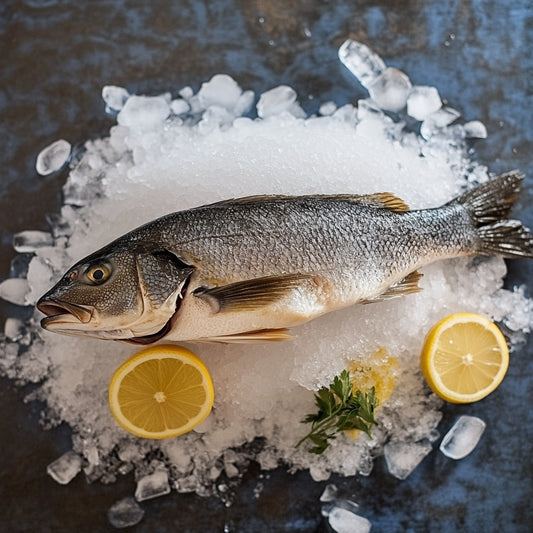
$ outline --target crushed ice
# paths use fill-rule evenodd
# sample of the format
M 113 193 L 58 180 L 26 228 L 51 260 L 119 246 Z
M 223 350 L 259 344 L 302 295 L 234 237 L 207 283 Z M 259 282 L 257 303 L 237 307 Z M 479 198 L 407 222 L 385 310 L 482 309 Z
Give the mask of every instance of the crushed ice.
M 82 469 L 87 479 L 108 483 L 133 470 L 138 481 L 135 497 L 139 502 L 173 490 L 208 495 L 227 493 L 227 482 L 236 483 L 252 459 L 267 471 L 283 463 L 294 469 L 309 469 L 314 480 L 326 480 L 331 473 L 370 475 L 374 458 L 384 452 L 392 474 L 404 479 L 429 451 L 438 434 L 441 401 L 428 390 L 419 371 L 418 358 L 423 337 L 433 323 L 452 312 L 477 311 L 506 324 L 511 343 L 520 341 L 533 323 L 532 306 L 521 288 L 510 291 L 501 287 L 507 269 L 501 258 L 469 258 L 438 262 L 423 269 L 422 292 L 389 302 L 344 309 L 297 328 L 295 341 L 267 346 L 196 345 L 191 348 L 206 362 L 214 381 L 216 393 L 214 411 L 200 427 L 186 435 L 166 441 L 144 441 L 127 434 L 112 421 L 107 402 L 107 384 L 118 365 L 135 351 L 130 345 L 56 335 L 40 329 L 38 311 L 29 321 L 7 320 L 0 358 L 0 373 L 21 383 L 40 383 L 29 398 L 46 402 L 49 424 L 67 422 L 73 430 L 72 451 L 47 468 L 59 483 L 66 483 Z M 15 237 L 15 247 L 31 259 L 29 266 L 0 284 L 0 297 L 22 306 L 32 305 L 72 263 L 134 227 L 166 213 L 232 197 L 259 194 L 369 193 L 392 190 L 415 209 L 443 204 L 468 186 L 489 179 L 487 169 L 469 158 L 464 138 L 485 136 L 484 125 L 475 121 L 460 126 L 458 112 L 443 106 L 437 88 L 412 86 L 406 74 L 386 66 L 382 59 L 364 45 L 348 40 L 339 51 L 340 59 L 369 91 L 369 98 L 337 109 L 335 102 L 323 102 L 318 116 L 305 116 L 293 88 L 281 85 L 255 97 L 226 75 L 216 75 L 195 94 L 189 86 L 181 89 L 178 97 L 129 95 L 125 89 L 109 86 L 102 92 L 108 111 L 118 112 L 116 124 L 105 138 L 87 142 L 70 166 L 61 213 L 50 217 L 51 234 L 24 232 Z M 340 436 L 321 457 L 293 447 L 306 429 L 298 422 L 313 409 L 313 390 L 329 384 L 351 359 L 361 359 L 383 348 L 400 361 L 393 393 L 377 413 L 379 424 L 372 438 Z M 336 505 L 332 494 L 327 520 L 339 531 L 352 526 L 366 531 L 370 526 L 351 509 Z M 143 517 L 133 500 L 110 509 L 110 520 L 127 525 Z M 68 157 L 65 144 L 63 152 L 38 156 L 40 173 L 55 169 Z M 420 137 L 404 128 L 404 112 L 422 122 Z M 399 113 L 393 119 L 384 110 Z

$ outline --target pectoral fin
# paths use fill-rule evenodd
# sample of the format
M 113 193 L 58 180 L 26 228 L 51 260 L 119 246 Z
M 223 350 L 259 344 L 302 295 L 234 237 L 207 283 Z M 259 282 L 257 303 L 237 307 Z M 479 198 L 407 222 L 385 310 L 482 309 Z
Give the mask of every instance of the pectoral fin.
M 311 279 L 311 276 L 303 274 L 287 274 L 287 275 L 263 277 L 212 288 L 199 288 L 194 291 L 194 295 L 208 302 L 215 313 L 226 311 L 252 311 L 276 302 L 291 291 L 297 288 L 305 281 Z
M 423 275 L 417 271 L 414 271 L 400 281 L 387 288 L 384 292 L 377 295 L 371 298 L 366 299 L 360 302 L 364 304 L 378 302 L 417 292 L 422 290 L 418 284 L 419 281 Z

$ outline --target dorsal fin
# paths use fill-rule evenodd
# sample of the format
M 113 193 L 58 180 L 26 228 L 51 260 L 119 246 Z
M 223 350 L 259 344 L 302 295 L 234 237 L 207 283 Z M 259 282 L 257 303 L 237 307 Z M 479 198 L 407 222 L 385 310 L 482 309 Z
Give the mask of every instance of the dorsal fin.
M 404 201 L 391 193 L 384 192 L 386 193 L 378 193 L 370 195 L 364 196 L 359 197 L 365 199 L 368 203 L 377 205 L 375 207 L 381 207 L 389 210 L 394 212 L 401 213 L 406 212 L 410 210 L 408 205 Z
M 401 213 L 409 211 L 408 205 L 401 199 L 391 193 L 385 192 L 366 195 L 339 194 L 329 195 L 311 195 L 297 196 L 275 195 L 259 195 L 223 200 L 209 205 L 209 207 L 227 207 L 241 205 L 254 205 L 268 203 L 278 203 L 290 201 L 305 200 L 326 200 L 352 203 L 387 209 L 391 211 Z

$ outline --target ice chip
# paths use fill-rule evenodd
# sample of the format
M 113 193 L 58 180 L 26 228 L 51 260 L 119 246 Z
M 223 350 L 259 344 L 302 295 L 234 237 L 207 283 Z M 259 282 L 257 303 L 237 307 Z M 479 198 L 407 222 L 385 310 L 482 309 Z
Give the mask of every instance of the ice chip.
M 487 138 L 487 131 L 485 125 L 480 121 L 470 121 L 463 125 L 464 130 L 466 138 L 476 138 L 483 139 Z
M 328 484 L 325 488 L 321 496 L 320 497 L 320 501 L 325 503 L 334 501 L 336 499 L 338 490 L 335 484 Z
M 129 97 L 129 92 L 124 88 L 117 86 L 110 85 L 102 87 L 102 97 L 106 105 L 106 112 L 117 112 L 121 110 Z
M 170 493 L 171 489 L 169 484 L 168 473 L 166 469 L 162 468 L 159 468 L 151 474 L 145 476 L 138 480 L 135 494 L 135 498 L 138 502 L 159 497 Z
M 37 249 L 48 246 L 52 246 L 54 242 L 52 235 L 48 232 L 31 230 L 27 230 L 18 233 L 13 236 L 13 246 L 14 250 L 20 253 L 31 253 L 36 251 Z
M 401 480 L 406 479 L 419 464 L 432 450 L 431 444 L 423 442 L 417 443 L 409 442 L 391 441 L 384 446 L 384 455 L 388 470 L 393 476 Z
M 143 519 L 145 512 L 132 497 L 126 497 L 114 503 L 109 509 L 107 515 L 111 525 L 116 528 L 124 528 L 136 525 Z
M 476 447 L 485 429 L 486 425 L 484 421 L 477 417 L 466 415 L 461 415 L 444 437 L 440 445 L 439 449 L 443 454 L 452 459 L 458 460 L 463 458 L 470 454 Z
M 233 111 L 237 104 L 243 91 L 233 78 L 225 74 L 217 74 L 212 77 L 210 81 L 203 83 L 198 93 L 199 100 L 202 106 L 207 109 L 211 105 L 222 107 L 229 111 Z
M 187 87 L 183 87 L 179 92 L 179 95 L 184 99 L 188 101 L 194 95 L 194 91 L 193 90 L 190 86 L 185 86 Z
M 47 472 L 57 483 L 65 485 L 69 483 L 81 470 L 82 460 L 78 454 L 71 450 L 65 453 L 47 466 Z
M 412 86 L 408 76 L 401 71 L 392 67 L 388 67 L 385 71 L 376 78 L 369 84 L 368 89 L 370 97 L 374 100 L 381 109 L 393 112 L 398 112 L 405 108 L 410 91 Z
M 336 499 L 336 498 L 328 502 L 324 502 L 321 509 L 321 513 L 323 517 L 328 517 L 332 511 L 337 508 L 341 508 L 351 512 L 352 513 L 357 514 L 359 509 L 359 505 L 355 502 L 351 500 L 342 498 Z
M 237 101 L 234 107 L 233 111 L 234 115 L 238 117 L 243 115 L 247 113 L 252 107 L 255 95 L 254 91 L 248 90 L 243 92 Z
M 365 88 L 368 88 L 371 83 L 385 70 L 386 66 L 381 57 L 368 48 L 366 45 L 352 40 L 346 40 L 339 49 L 338 54 L 340 60 L 346 66 Z
M 411 91 L 407 99 L 407 114 L 420 121 L 425 119 L 430 115 L 441 108 L 442 104 L 438 91 L 435 87 L 425 86 L 414 86 Z
M 171 111 L 176 115 L 181 115 L 187 113 L 190 109 L 190 107 L 186 100 L 181 98 L 180 98 L 172 100 L 170 105 Z
M 319 114 L 323 116 L 328 116 L 333 115 L 337 109 L 337 105 L 333 102 L 329 101 L 322 104 L 319 109 Z
M 27 280 L 22 278 L 9 278 L 0 283 L 0 298 L 12 303 L 23 306 L 29 305 L 26 299 L 26 297 L 30 290 L 30 288 Z
M 306 113 L 303 109 L 298 102 L 294 102 L 288 109 L 288 112 L 297 118 L 303 119 L 307 118 L 307 114 Z
M 199 485 L 199 481 L 195 475 L 191 475 L 178 479 L 176 483 L 176 490 L 181 493 L 186 493 L 193 492 L 197 490 Z
M 420 132 L 423 138 L 428 140 L 433 136 L 438 133 L 451 124 L 460 117 L 459 111 L 449 107 L 442 107 L 424 119 L 421 125 Z
M 163 121 L 167 118 L 170 113 L 170 106 L 165 96 L 154 96 L 156 97 L 132 95 L 126 102 L 117 117 L 118 124 L 134 130 L 143 131 L 151 130 L 162 124 Z
M 7 339 L 15 342 L 19 340 L 23 337 L 24 333 L 24 322 L 16 318 L 12 318 L 8 317 L 5 322 L 4 329 L 4 333 Z
M 344 507 L 344 506 L 334 505 L 329 512 L 327 520 L 329 525 L 335 533 L 369 533 L 371 529 L 371 522 L 367 519 Z
M 45 176 L 61 169 L 69 160 L 71 151 L 71 144 L 67 141 L 63 139 L 59 139 L 46 147 L 38 154 L 36 161 L 36 170 L 38 174 Z
M 264 118 L 280 114 L 283 112 L 288 110 L 296 100 L 297 95 L 295 90 L 288 86 L 282 85 L 265 92 L 261 95 L 257 104 L 257 112 L 259 117 Z
M 224 454 L 223 458 L 224 462 L 224 469 L 228 478 L 236 478 L 239 474 L 239 470 L 236 464 L 239 458 L 237 454 L 234 450 L 227 450 Z

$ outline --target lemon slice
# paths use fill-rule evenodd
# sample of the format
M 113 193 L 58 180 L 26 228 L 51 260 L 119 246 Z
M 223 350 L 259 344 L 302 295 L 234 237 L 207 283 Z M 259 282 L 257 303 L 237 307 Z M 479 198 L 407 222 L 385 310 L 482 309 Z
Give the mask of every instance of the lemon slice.
M 446 401 L 454 403 L 471 403 L 484 398 L 497 388 L 505 376 L 509 361 L 509 353 L 506 341 L 498 327 L 486 317 L 471 313 L 458 313 L 450 316 L 442 320 L 431 329 L 425 341 L 421 356 L 421 368 L 425 378 L 433 391 Z
M 211 413 L 214 397 L 213 385 L 207 369 L 201 360 L 186 348 L 172 345 L 157 345 L 141 350 L 123 363 L 114 373 L 109 386 L 109 403 L 111 411 L 117 422 L 130 433 L 140 437 L 152 439 L 161 439 L 173 437 L 186 433 L 202 422 Z

